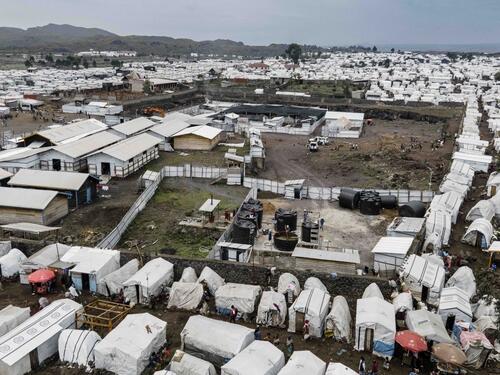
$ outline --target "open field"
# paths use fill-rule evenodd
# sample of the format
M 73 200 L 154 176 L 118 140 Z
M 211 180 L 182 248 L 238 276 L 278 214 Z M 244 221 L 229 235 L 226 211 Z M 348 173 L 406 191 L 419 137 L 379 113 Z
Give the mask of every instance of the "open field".
M 451 119 L 444 123 L 431 124 L 413 120 L 403 120 L 391 121 L 376 119 L 374 126 L 366 126 L 363 135 L 358 139 L 331 139 L 329 145 L 320 147 L 319 153 L 310 153 L 306 146 L 308 137 L 273 134 L 264 134 L 266 153 L 266 169 L 259 173 L 259 177 L 283 181 L 288 179 L 307 178 L 312 186 L 345 186 L 365 188 L 392 188 L 429 189 L 430 167 L 433 175 L 433 189 L 446 173 L 453 149 L 452 137 L 458 130 L 458 119 Z M 440 139 L 442 132 L 446 132 L 447 137 L 443 147 L 432 152 L 432 142 Z M 422 148 L 409 149 L 412 137 Z M 359 149 L 351 150 L 351 144 L 356 144 Z M 407 147 L 408 151 L 402 151 L 402 144 Z

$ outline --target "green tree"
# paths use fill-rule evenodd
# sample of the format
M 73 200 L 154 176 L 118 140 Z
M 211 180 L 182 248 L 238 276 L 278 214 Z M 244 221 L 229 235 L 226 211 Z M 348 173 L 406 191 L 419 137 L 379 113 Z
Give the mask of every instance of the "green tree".
M 395 49 L 393 48 L 391 48 L 391 53 L 394 53 L 395 51 Z
M 495 81 L 500 81 L 500 71 L 499 71 L 495 73 L 494 77 Z
M 458 54 L 454 52 L 448 52 L 446 55 L 450 61 L 455 62 L 458 56 Z
M 26 61 L 25 59 L 24 65 L 27 67 L 25 68 L 29 68 L 33 66 L 32 62 L 28 59 Z
M 87 69 L 89 67 L 89 63 L 88 63 L 87 59 L 83 59 L 83 60 L 82 64 L 85 69 Z
M 94 68 L 97 67 L 97 63 L 95 59 L 92 61 L 92 65 Z
M 50 63 L 53 63 L 54 61 L 52 54 L 49 54 L 45 56 L 45 60 Z
M 298 64 L 300 60 L 302 53 L 302 49 L 300 45 L 296 43 L 291 43 L 288 47 L 285 52 L 285 54 L 295 63 L 293 64 Z
M 376 46 L 374 45 L 372 49 L 372 52 L 376 53 L 378 50 Z
M 111 66 L 117 68 L 121 67 L 122 66 L 122 62 L 116 59 L 112 59 L 114 60 L 111 60 Z
M 150 81 L 146 79 L 143 84 L 143 89 L 144 93 L 149 94 L 153 93 L 152 92 L 151 87 L 151 83 Z

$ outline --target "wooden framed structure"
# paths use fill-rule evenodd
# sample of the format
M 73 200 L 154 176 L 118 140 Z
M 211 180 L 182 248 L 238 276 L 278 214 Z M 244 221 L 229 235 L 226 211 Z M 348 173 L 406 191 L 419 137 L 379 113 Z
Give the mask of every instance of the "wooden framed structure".
M 107 333 L 114 329 L 125 317 L 130 312 L 131 308 L 130 306 L 123 304 L 97 299 L 85 306 L 83 310 L 77 313 L 77 320 L 79 324 L 85 324 L 90 329 L 100 333 Z

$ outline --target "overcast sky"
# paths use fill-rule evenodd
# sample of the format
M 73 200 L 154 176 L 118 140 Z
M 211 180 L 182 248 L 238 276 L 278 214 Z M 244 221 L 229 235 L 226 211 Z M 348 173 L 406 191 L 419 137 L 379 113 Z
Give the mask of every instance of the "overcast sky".
M 25 28 L 53 23 L 66 23 L 79 26 L 103 28 L 121 35 L 133 34 L 184 37 L 200 40 L 223 38 L 254 44 L 285 43 L 296 42 L 326 46 L 355 44 L 458 44 L 497 43 L 500 35 L 500 0 L 251 0 L 39 0 L 1 0 L 0 25 Z

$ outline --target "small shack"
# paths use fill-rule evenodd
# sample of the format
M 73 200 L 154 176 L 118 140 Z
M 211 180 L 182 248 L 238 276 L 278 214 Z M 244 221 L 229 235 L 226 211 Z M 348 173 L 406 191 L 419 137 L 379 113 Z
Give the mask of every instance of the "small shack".
M 397 237 L 382 237 L 373 248 L 371 252 L 372 252 L 374 259 L 374 270 L 384 273 L 392 273 L 401 266 L 408 253 L 412 247 L 415 238 L 411 236 Z
M 283 351 L 282 351 L 271 343 L 267 341 L 258 340 L 253 342 L 235 356 L 227 363 L 221 367 L 221 375 L 232 375 L 236 374 L 257 375 L 277 375 L 279 372 L 285 365 L 285 359 Z
M 493 237 L 493 227 L 490 221 L 483 218 L 480 218 L 473 221 L 463 236 L 461 241 L 472 246 L 480 247 L 482 249 L 487 249 L 490 245 L 491 241 Z
M 460 266 L 455 272 L 446 282 L 446 287 L 455 287 L 459 288 L 467 294 L 469 301 L 476 293 L 476 280 L 473 272 L 471 268 L 467 266 Z
M 423 227 L 425 223 L 425 218 L 403 217 L 396 217 L 387 228 L 386 235 L 392 237 L 417 237 L 423 233 Z
M 7 224 L 23 222 L 48 225 L 58 221 L 69 213 L 68 198 L 59 195 L 58 191 L 0 187 L 0 224 Z
M 336 251 L 320 249 L 313 249 L 297 246 L 293 251 L 291 256 L 294 258 L 296 268 L 301 269 L 312 269 L 329 273 L 333 272 L 352 275 L 356 274 L 356 269 L 360 264 L 360 258 L 359 253 L 355 250 L 344 249 L 343 251 L 336 250 Z
M 71 247 L 67 245 L 59 243 L 54 243 L 56 244 L 51 244 L 44 247 L 40 250 L 33 254 L 31 256 L 21 263 L 20 278 L 21 284 L 29 284 L 28 280 L 28 276 L 33 272 L 39 269 L 44 268 L 56 268 L 51 266 L 55 263 L 59 261 L 61 257 L 65 255 Z M 60 280 L 63 275 L 58 275 Z
M 302 332 L 305 320 L 309 320 L 309 332 L 310 336 L 320 338 L 323 336 L 325 320 L 328 313 L 330 298 L 329 294 L 314 288 L 315 289 L 303 290 L 299 296 L 290 307 L 288 312 L 289 316 L 289 323 L 288 332 L 294 333 L 297 332 Z
M 199 283 L 206 284 L 210 293 L 214 296 L 219 287 L 225 284 L 225 280 L 209 267 L 205 266 L 202 271 L 197 281 Z
M 174 148 L 176 150 L 190 150 L 209 151 L 216 147 L 222 139 L 222 130 L 217 128 L 206 125 L 199 126 L 188 127 L 178 132 L 172 136 Z

